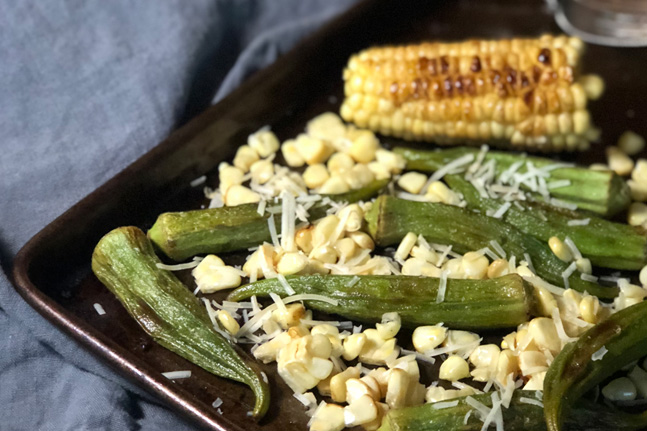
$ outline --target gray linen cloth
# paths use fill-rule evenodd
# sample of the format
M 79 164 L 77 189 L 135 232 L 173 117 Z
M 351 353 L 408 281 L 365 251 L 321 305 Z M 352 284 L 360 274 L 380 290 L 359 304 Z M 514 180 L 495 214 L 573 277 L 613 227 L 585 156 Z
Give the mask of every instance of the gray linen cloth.
M 48 323 L 21 299 L 6 278 L 14 255 L 27 240 L 57 216 L 154 146 L 178 126 L 235 88 L 250 73 L 265 66 L 327 20 L 349 7 L 354 0 L 187 0 L 137 1 L 24 0 L 0 2 L 0 260 L 3 270 L 0 275 L 0 430 L 186 430 L 195 428 L 144 391 L 120 377 Z

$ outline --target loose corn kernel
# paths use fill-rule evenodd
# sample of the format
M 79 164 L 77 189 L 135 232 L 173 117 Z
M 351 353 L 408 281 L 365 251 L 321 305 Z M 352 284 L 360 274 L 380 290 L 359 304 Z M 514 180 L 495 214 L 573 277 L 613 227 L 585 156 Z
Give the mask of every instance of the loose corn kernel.
M 603 79 L 598 75 L 592 74 L 581 76 L 578 80 L 582 86 L 588 98 L 592 100 L 597 100 L 601 96 L 604 91 L 605 85 Z
M 226 193 L 224 201 L 227 206 L 235 206 L 250 203 L 256 203 L 260 201 L 260 196 L 259 194 L 244 186 L 240 185 L 233 185 L 229 187 Z
M 308 329 L 303 325 L 298 324 L 298 325 L 290 327 L 287 332 L 289 336 L 293 339 L 298 339 L 296 338 L 304 337 L 310 335 Z
M 438 263 L 440 257 L 434 250 L 419 246 L 415 246 L 411 249 L 410 254 L 412 257 L 420 259 L 434 265 Z
M 319 188 L 318 193 L 323 194 L 339 194 L 349 192 L 350 188 L 346 181 L 342 177 L 336 176 L 331 177 Z
M 359 355 L 360 362 L 376 365 L 381 365 L 385 363 L 387 359 L 398 354 L 400 348 L 396 348 L 396 339 L 394 338 L 386 340 L 382 339 L 376 329 L 371 328 L 364 331 L 366 337 L 366 341 Z
M 298 230 L 295 235 L 295 242 L 301 251 L 308 253 L 313 249 L 312 240 L 312 235 L 313 227 L 309 226 Z
M 253 181 L 259 184 L 264 184 L 271 179 L 274 174 L 274 168 L 272 162 L 268 160 L 259 160 L 251 165 L 250 169 L 252 181 Z
M 320 274 L 324 275 L 330 273 L 330 270 L 324 267 L 322 262 L 315 260 L 310 260 L 306 269 L 303 273 L 312 274 Z
M 562 297 L 562 301 L 566 310 L 559 310 L 572 314 L 576 316 L 579 314 L 579 307 L 581 302 L 583 298 L 582 294 L 581 294 L 573 289 L 568 289 L 564 291 Z
M 621 377 L 611 381 L 602 389 L 602 393 L 605 398 L 611 401 L 631 401 L 636 399 L 637 393 L 637 389 L 633 382 L 628 377 Z
M 389 407 L 386 403 L 376 402 L 377 410 L 378 413 L 376 418 L 372 421 L 362 424 L 362 428 L 366 431 L 377 431 L 381 426 L 385 416 L 389 412 Z
M 471 345 L 471 347 L 466 347 L 456 350 L 455 353 L 456 355 L 463 356 L 467 357 L 473 352 L 478 345 L 478 341 L 480 337 L 476 334 L 471 332 L 459 330 L 448 330 L 447 333 L 446 338 L 443 343 L 443 346 L 450 346 Z
M 376 403 L 370 396 L 364 395 L 353 402 L 344 408 L 345 423 L 347 427 L 350 427 L 363 424 L 368 423 L 376 419 L 378 415 L 378 411 Z
M 598 299 L 594 296 L 585 296 L 582 300 L 579 305 L 579 312 L 582 317 L 582 319 L 589 323 L 593 324 L 597 324 L 599 320 L 599 316 L 600 306 Z
M 404 370 L 398 369 L 392 369 L 389 374 L 387 389 L 385 400 L 387 404 L 390 408 L 401 408 L 406 406 L 407 396 L 409 389 L 409 385 L 411 380 L 409 375 Z
M 248 145 L 257 152 L 257 154 L 264 158 L 269 156 L 277 152 L 280 146 L 279 141 L 275 134 L 269 130 L 260 130 L 248 137 Z
M 292 327 L 299 324 L 300 320 L 304 317 L 305 313 L 305 308 L 302 304 L 298 303 L 286 304 L 286 310 L 284 311 L 277 309 L 272 311 L 272 318 L 284 329 Z
M 311 259 L 314 259 L 323 263 L 333 264 L 337 262 L 338 257 L 337 252 L 333 246 L 326 245 L 320 246 L 314 249 L 310 254 Z
M 470 356 L 469 361 L 474 365 L 475 369 L 470 373 L 475 381 L 479 381 L 484 382 L 489 380 L 496 369 L 501 351 L 497 345 L 493 344 L 484 345 L 478 346 Z
M 333 401 L 338 402 L 346 402 L 346 381 L 350 379 L 358 379 L 360 375 L 360 370 L 356 367 L 350 367 L 345 370 L 331 378 L 330 385 L 331 397 Z
M 365 383 L 358 378 L 351 378 L 345 381 L 346 387 L 346 401 L 350 404 L 361 397 L 366 395 L 370 397 L 375 401 L 379 401 L 379 397 L 380 393 L 377 393 L 372 389 Z
M 282 154 L 288 166 L 293 167 L 302 167 L 305 163 L 305 159 L 301 155 L 297 149 L 295 140 L 287 140 L 282 144 L 281 149 Z
M 499 356 L 495 378 L 501 385 L 505 385 L 507 381 L 509 375 L 512 374 L 513 381 L 516 376 L 518 372 L 518 359 L 515 355 L 512 350 L 507 349 L 502 351 Z
M 377 180 L 387 179 L 391 178 L 391 172 L 388 166 L 379 162 L 371 162 L 366 165 L 371 171 L 374 175 Z
M 401 318 L 397 312 L 390 312 L 382 315 L 381 323 L 376 324 L 376 329 L 378 334 L 381 338 L 386 340 L 395 337 L 401 327 Z
M 607 171 L 612 170 L 607 165 L 600 163 L 594 163 L 590 165 L 589 164 L 589 169 L 599 171 Z
M 552 319 L 545 317 L 538 317 L 531 320 L 528 326 L 528 332 L 539 348 L 546 348 L 555 356 L 561 349 L 561 341 L 559 337 L 554 323 Z
M 217 315 L 216 315 L 219 322 L 226 331 L 233 335 L 236 335 L 240 328 L 240 326 L 238 323 L 228 311 L 224 310 L 218 310 Z
M 309 426 L 309 431 L 342 431 L 345 427 L 344 412 L 344 408 L 339 405 L 322 402 L 322 403 L 315 411 Z
M 406 162 L 404 158 L 400 155 L 390 151 L 383 149 L 378 149 L 375 153 L 375 155 L 377 162 L 386 168 L 391 173 L 395 174 L 399 174 L 406 166 Z
M 419 194 L 427 181 L 427 176 L 418 172 L 409 172 L 404 174 L 398 179 L 397 183 L 401 188 L 407 192 L 415 194 Z
M 489 264 L 487 257 L 475 252 L 469 252 L 464 254 L 461 262 L 462 270 L 466 278 L 471 279 L 482 279 L 486 276 Z
M 274 257 L 276 254 L 272 245 L 268 244 L 263 244 L 253 253 L 248 257 L 242 269 L 246 273 L 250 275 L 256 273 L 257 278 L 259 277 L 263 277 L 263 269 L 264 267 L 273 271 L 274 265 Z
M 231 186 L 235 185 L 239 185 L 243 183 L 244 172 L 240 169 L 236 167 L 228 165 L 224 165 L 219 171 L 219 185 L 221 192 L 225 195 L 227 191 Z
M 384 398 L 386 395 L 388 383 L 388 379 L 390 375 L 390 371 L 383 367 L 379 367 L 371 370 L 367 375 L 373 377 L 378 384 L 380 388 L 381 398 Z
M 301 133 L 296 139 L 295 143 L 296 149 L 308 165 L 318 164 L 326 162 L 334 150 L 329 144 L 319 139 Z
M 575 260 L 577 270 L 582 273 L 589 274 L 593 273 L 592 272 L 592 265 L 590 259 L 586 258 L 580 258 Z
M 234 158 L 233 163 L 236 167 L 240 169 L 244 172 L 248 172 L 252 164 L 259 160 L 259 155 L 254 149 L 247 145 L 242 145 L 244 146 L 239 147 Z
M 639 274 L 639 280 L 641 284 L 644 288 L 647 288 L 647 265 L 641 269 L 641 270 Z
M 366 164 L 359 163 L 354 166 L 348 171 L 338 174 L 348 184 L 350 188 L 354 190 L 362 188 L 366 186 L 375 180 L 375 174 L 370 170 Z
M 453 398 L 454 393 L 448 395 L 448 392 L 452 392 L 454 390 L 447 390 L 440 386 L 429 386 L 426 391 L 425 401 L 428 403 L 433 403 L 442 401 Z
M 516 333 L 516 344 L 518 348 L 524 351 L 538 351 L 538 348 L 535 342 L 529 334 L 527 328 L 527 324 L 521 326 Z
M 463 268 L 462 261 L 463 259 L 460 257 L 446 261 L 444 265 L 442 266 L 443 270 L 447 273 L 447 277 L 449 278 L 462 279 L 467 278 Z
M 355 333 L 357 334 L 352 334 L 345 338 L 343 342 L 343 351 L 344 349 L 343 357 L 345 360 L 350 361 L 355 359 L 358 357 L 366 342 L 366 335 L 362 333 Z
M 439 372 L 439 378 L 445 380 L 453 381 L 457 381 L 461 379 L 466 378 L 470 376 L 469 366 L 466 360 L 461 357 L 456 355 L 451 355 L 441 364 Z
M 306 185 L 310 189 L 314 189 L 319 187 L 323 185 L 330 177 L 330 176 L 324 164 L 318 163 L 320 164 L 314 164 L 307 167 L 303 174 L 303 179 Z
M 565 262 L 569 262 L 573 260 L 573 256 L 570 250 L 564 243 L 564 242 L 557 237 L 554 236 L 549 239 L 548 244 L 553 253 L 561 260 Z
M 233 267 L 224 265 L 221 259 L 214 255 L 208 255 L 197 267 L 193 269 L 192 274 L 200 291 L 204 293 L 212 293 L 216 291 L 237 287 L 241 284 L 241 278 L 238 271 Z
M 530 270 L 530 269 L 525 262 L 515 268 L 515 272 L 519 275 L 523 277 L 532 277 L 536 275 Z
M 267 342 L 262 344 L 252 351 L 253 354 L 256 359 L 261 361 L 266 364 L 276 360 L 278 354 L 281 349 L 289 344 L 292 339 L 287 332 L 283 332 L 271 340 Z
M 369 388 L 371 396 L 378 402 L 382 397 L 382 390 L 380 384 L 375 377 L 367 375 L 359 379 Z
M 532 374 L 530 378 L 526 384 L 523 388 L 523 390 L 532 391 L 543 391 L 543 385 L 546 374 L 546 371 L 536 373 Z
M 497 259 L 492 262 L 489 266 L 487 272 L 487 277 L 491 279 L 500 277 L 509 274 L 509 262 L 505 259 Z
M 330 357 L 332 352 L 332 344 L 329 338 L 326 334 L 316 333 L 311 335 L 310 344 L 309 342 L 307 346 L 308 352 L 313 356 L 321 358 L 326 359 Z
M 277 322 L 272 319 L 268 319 L 264 321 L 262 327 L 263 331 L 267 334 L 273 334 L 273 333 L 281 330 L 280 326 Z
M 627 222 L 632 226 L 639 226 L 644 224 L 647 220 L 647 205 L 637 202 L 633 202 L 630 206 L 628 210 Z
M 630 156 L 636 155 L 642 151 L 645 147 L 645 140 L 643 137 L 632 131 L 628 130 L 623 133 L 619 138 L 617 145 L 624 153 Z
M 375 246 L 373 239 L 367 234 L 364 232 L 359 231 L 355 232 L 351 232 L 347 233 L 347 237 L 350 237 L 360 248 L 364 249 L 373 250 Z
M 329 141 L 334 141 L 335 139 L 342 138 L 346 135 L 347 128 L 339 116 L 332 112 L 326 112 L 315 117 L 308 122 L 306 126 L 306 132 L 310 135 L 316 138 Z
M 361 207 L 357 204 L 350 204 L 341 209 L 338 214 L 338 218 L 341 220 L 346 219 L 345 223 L 344 228 L 347 232 L 355 232 L 359 230 L 362 226 L 363 222 L 364 212 Z
M 400 243 L 394 255 L 395 258 L 398 259 L 405 260 L 408 256 L 417 241 L 417 235 L 412 232 L 408 232 L 405 236 Z
M 632 172 L 631 176 L 633 180 L 643 186 L 647 184 L 647 159 L 638 159 Z
M 436 348 L 445 340 L 447 333 L 447 329 L 441 326 L 420 326 L 415 329 L 412 335 L 412 342 L 416 351 L 423 353 Z
M 340 261 L 346 261 L 353 257 L 356 253 L 358 248 L 356 243 L 350 238 L 344 238 L 337 241 L 334 246 Z
M 355 162 L 352 157 L 345 153 L 339 152 L 335 152 L 329 159 L 327 163 L 327 167 L 331 175 L 338 175 L 351 170 L 355 164 Z
M 529 371 L 540 369 L 548 366 L 545 355 L 541 352 L 537 351 L 523 351 L 518 355 L 519 363 L 519 368 L 524 376 L 529 375 Z
M 647 201 L 647 182 L 640 183 L 634 180 L 630 179 L 626 181 L 629 187 L 632 200 L 640 202 L 644 202 Z
M 632 383 L 636 386 L 638 394 L 643 398 L 647 398 L 647 372 L 637 365 L 628 373 L 627 377 L 632 381 Z
M 501 349 L 507 349 L 516 350 L 517 346 L 516 341 L 516 332 L 513 332 L 503 337 L 501 344 Z
M 533 286 L 533 290 L 535 301 L 538 306 L 538 310 L 542 316 L 549 317 L 552 315 L 552 310 L 557 307 L 557 303 L 553 295 L 549 291 L 542 287 Z
M 297 252 L 290 252 L 282 255 L 276 267 L 278 273 L 284 275 L 291 275 L 299 273 L 303 271 L 307 266 L 309 262 L 307 256 Z
M 634 161 L 630 158 L 621 150 L 617 147 L 611 146 L 606 148 L 606 153 L 608 164 L 611 170 L 615 171 L 618 175 L 625 176 L 630 175 L 634 167 Z
M 316 247 L 324 245 L 328 243 L 331 236 L 336 229 L 340 222 L 340 219 L 336 215 L 332 214 L 320 219 L 314 227 L 312 232 L 312 236 L 313 246 Z
M 426 191 L 425 197 L 431 202 L 438 202 L 443 203 L 449 205 L 457 205 L 461 202 L 457 194 L 447 187 L 443 182 L 439 181 L 435 181 L 430 184 Z
M 376 151 L 379 147 L 379 143 L 373 132 L 366 130 L 362 130 L 357 132 L 353 139 L 348 152 L 351 157 L 358 163 L 368 163 L 374 160 Z
M 407 372 L 410 377 L 412 381 L 418 381 L 420 377 L 420 370 L 416 361 L 415 357 L 410 355 L 401 357 L 389 363 L 389 367 L 392 369 L 401 369 Z
M 311 327 L 311 335 L 319 335 L 317 334 L 325 335 L 329 340 L 331 344 L 332 350 L 331 355 L 337 357 L 341 356 L 343 353 L 344 349 L 343 349 L 338 328 L 332 325 L 328 324 L 321 324 Z

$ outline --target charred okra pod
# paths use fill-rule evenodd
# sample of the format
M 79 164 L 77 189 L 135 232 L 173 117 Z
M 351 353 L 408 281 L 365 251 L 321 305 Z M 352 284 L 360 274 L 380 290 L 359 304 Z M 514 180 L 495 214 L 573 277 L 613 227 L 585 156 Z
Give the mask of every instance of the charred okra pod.
M 540 202 L 519 201 L 507 209 L 501 219 L 522 231 L 546 242 L 555 235 L 562 240 L 568 237 L 574 242 L 583 256 L 589 258 L 594 266 L 627 270 L 640 270 L 647 262 L 647 237 L 642 229 L 623 224 L 611 222 L 594 216 L 584 215 L 576 211 L 556 207 Z M 496 199 L 481 197 L 477 190 L 463 177 L 456 175 L 449 175 L 444 178 L 452 189 L 462 194 L 470 209 L 476 209 L 483 213 L 499 209 L 506 202 Z M 590 221 L 585 225 L 568 225 L 573 221 L 586 219 Z
M 629 188 L 624 179 L 610 170 L 604 171 L 593 170 L 583 167 L 565 165 L 549 171 L 549 182 L 565 180 L 570 181 L 568 185 L 556 188 L 550 190 L 551 196 L 565 202 L 577 205 L 579 209 L 593 212 L 605 217 L 610 217 L 627 208 L 631 201 Z M 470 154 L 476 158 L 480 150 L 464 147 L 427 151 L 398 147 L 393 151 L 403 156 L 407 162 L 407 169 L 425 172 L 433 172 L 441 168 L 451 161 Z M 544 168 L 557 165 L 561 163 L 550 159 L 506 152 L 496 151 L 487 151 L 484 162 L 494 159 L 497 179 L 514 164 L 521 164 L 516 172 L 521 173 L 528 172 L 526 163 L 530 163 L 536 168 Z M 538 200 L 542 199 L 541 195 L 534 192 L 533 196 Z M 528 185 L 521 184 L 521 188 L 528 191 Z
M 530 256 L 536 275 L 549 282 L 561 286 L 565 285 L 561 274 L 567 269 L 568 265 L 555 256 L 545 242 L 522 232 L 513 226 L 498 219 L 475 213 L 466 209 L 444 204 L 410 201 L 383 195 L 376 200 L 366 216 L 369 231 L 378 245 L 385 246 L 397 244 L 409 232 L 420 234 L 428 241 L 441 244 L 451 245 L 456 252 L 463 253 L 480 250 L 492 246 L 492 241 L 496 241 L 506 253 L 507 259 L 514 255 L 518 261 L 523 260 L 526 254 Z M 617 296 L 617 288 L 606 288 L 594 283 L 580 278 L 580 273 L 576 271 L 568 278 L 570 288 L 596 296 L 602 299 L 609 299 Z
M 92 258 L 92 269 L 97 277 L 120 301 L 128 312 L 153 339 L 161 345 L 213 374 L 244 383 L 252 389 L 256 397 L 253 415 L 257 418 L 262 417 L 268 409 L 270 396 L 268 383 L 264 379 L 253 361 L 245 361 L 228 341 L 212 329 L 212 325 L 205 309 L 191 293 L 171 272 L 158 268 L 156 264 L 160 262 L 145 234 L 137 227 L 121 227 L 105 235 L 96 246 Z
M 514 327 L 526 321 L 532 312 L 532 288 L 519 276 L 515 274 L 488 280 L 469 280 L 447 279 L 443 300 L 439 301 L 438 293 L 440 282 L 439 278 L 389 275 L 380 276 L 324 275 L 288 276 L 286 280 L 295 292 L 322 295 L 337 301 L 337 306 L 320 301 L 310 301 L 306 304 L 314 309 L 343 316 L 347 318 L 365 322 L 379 322 L 384 313 L 398 311 L 404 326 L 411 327 L 442 322 L 449 327 L 460 329 L 486 329 Z M 285 289 L 279 279 L 273 278 L 255 282 L 234 290 L 229 296 L 229 300 L 238 301 L 254 296 L 267 296 L 271 293 L 285 295 Z
M 245 204 L 237 206 L 168 213 L 161 214 L 148 232 L 149 239 L 167 256 L 177 261 L 181 261 L 198 254 L 231 252 L 257 246 L 265 241 L 271 241 L 268 219 L 273 216 L 267 212 L 259 214 L 257 204 Z M 389 182 L 386 180 L 378 180 L 363 188 L 339 195 L 327 195 L 332 201 L 352 203 L 373 198 Z M 319 202 L 309 210 L 309 220 L 315 220 L 326 215 L 327 205 Z M 282 213 L 273 215 L 279 221 Z M 280 234 L 280 223 L 276 223 L 277 230 Z

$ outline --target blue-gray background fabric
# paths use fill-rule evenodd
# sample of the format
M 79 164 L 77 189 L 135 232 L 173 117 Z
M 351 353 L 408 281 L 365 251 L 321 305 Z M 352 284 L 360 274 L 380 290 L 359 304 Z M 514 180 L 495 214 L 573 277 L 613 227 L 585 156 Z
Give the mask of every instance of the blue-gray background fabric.
M 4 271 L 0 276 L 0 430 L 187 430 L 196 428 L 136 386 L 124 380 L 45 321 L 20 298 L 6 278 L 14 255 L 29 238 L 75 203 L 154 146 L 178 126 L 227 94 L 252 72 L 272 62 L 303 37 L 351 5 L 355 0 L 187 0 L 90 2 L 79 0 L 27 0 L 0 2 L 0 259 Z

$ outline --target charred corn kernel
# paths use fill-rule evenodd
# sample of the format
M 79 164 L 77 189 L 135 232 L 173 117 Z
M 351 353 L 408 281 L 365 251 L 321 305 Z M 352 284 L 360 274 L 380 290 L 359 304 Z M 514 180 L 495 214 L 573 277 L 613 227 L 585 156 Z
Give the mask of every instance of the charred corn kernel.
M 441 364 L 439 372 L 439 378 L 444 380 L 453 381 L 457 381 L 461 379 L 466 378 L 470 376 L 470 372 L 468 363 L 462 357 L 455 355 L 450 356 Z
M 573 256 L 568 246 L 566 246 L 564 242 L 557 237 L 554 236 L 549 239 L 548 244 L 552 252 L 561 260 L 565 262 L 569 262 L 573 260 Z
M 345 381 L 346 387 L 346 399 L 347 403 L 352 404 L 353 402 L 361 397 L 366 395 L 370 397 L 375 401 L 379 401 L 379 397 L 380 395 L 379 390 L 377 393 L 365 383 L 358 378 L 351 378 Z
M 362 130 L 355 135 L 349 150 L 349 154 L 357 163 L 367 163 L 374 160 L 376 151 L 379 147 L 379 143 L 374 133 L 368 130 Z
M 488 267 L 487 272 L 487 277 L 491 279 L 500 277 L 509 274 L 509 262 L 505 259 L 497 259 L 492 262 Z
M 373 239 L 367 234 L 364 232 L 358 231 L 356 232 L 350 232 L 346 235 L 351 238 L 360 248 L 364 249 L 373 250 L 375 246 Z
M 302 304 L 298 303 L 294 303 L 286 305 L 286 310 L 282 310 L 278 309 L 272 311 L 272 318 L 284 329 L 292 327 L 299 324 L 301 319 L 304 318 L 305 312 L 305 308 Z
M 391 172 L 389 168 L 384 164 L 377 162 L 371 162 L 366 165 L 371 171 L 374 175 L 377 180 L 387 179 L 391 178 Z
M 349 192 L 350 188 L 346 181 L 342 177 L 338 176 L 334 176 L 325 181 L 319 189 L 318 192 L 322 194 L 339 194 Z
M 526 376 L 539 371 L 546 371 L 541 367 L 548 367 L 545 355 L 541 352 L 537 351 L 524 351 L 519 354 L 518 358 L 519 362 L 519 368 L 522 374 Z
M 441 326 L 420 326 L 415 329 L 412 335 L 412 342 L 416 351 L 423 353 L 436 348 L 445 340 L 447 333 L 447 329 Z
M 396 347 L 396 341 L 394 338 L 386 340 L 382 339 L 376 329 L 371 328 L 364 331 L 366 337 L 366 341 L 359 355 L 360 361 L 367 364 L 380 365 L 385 364 L 388 359 L 397 355 L 400 349 Z
M 293 339 L 295 339 L 309 335 L 309 332 L 307 328 L 303 325 L 298 324 L 298 325 L 290 327 L 287 332 L 289 336 Z
M 592 272 L 592 266 L 591 261 L 587 258 L 580 258 L 575 260 L 577 270 L 582 273 L 589 274 L 593 273 Z
M 408 232 L 402 240 L 399 245 L 394 255 L 395 259 L 405 260 L 409 255 L 412 249 L 416 243 L 418 238 L 416 234 L 412 232 Z
M 516 376 L 518 372 L 518 359 L 512 350 L 506 349 L 507 350 L 502 350 L 499 356 L 495 377 L 495 378 L 501 385 L 505 385 L 508 379 L 508 375 L 512 375 L 513 381 Z
M 343 358 L 348 361 L 354 360 L 358 357 L 366 342 L 366 335 L 362 333 L 355 333 L 357 334 L 352 334 L 345 338 L 343 342 Z
M 426 191 L 425 196 L 430 202 L 437 202 L 446 204 L 451 205 L 457 205 L 461 202 L 457 194 L 447 187 L 442 181 L 436 181 L 431 183 Z
M 347 398 L 346 397 L 347 394 L 346 389 L 346 381 L 350 379 L 359 379 L 360 373 L 359 369 L 356 367 L 350 367 L 345 370 L 331 378 L 330 385 L 331 397 L 333 401 L 338 402 L 346 402 Z
M 238 323 L 228 311 L 224 310 L 218 310 L 217 317 L 218 321 L 226 331 L 233 335 L 236 335 L 240 328 L 240 326 Z
M 320 246 L 314 249 L 310 254 L 311 259 L 317 260 L 323 263 L 332 264 L 336 262 L 338 257 L 337 252 L 333 246 L 326 245 Z
M 419 194 L 427 181 L 427 176 L 418 172 L 409 172 L 404 174 L 398 179 L 397 183 L 401 188 L 407 192 L 415 194 Z
M 644 224 L 647 220 L 647 205 L 639 202 L 635 202 L 630 205 L 628 212 L 627 219 L 628 224 L 635 226 L 639 226 Z
M 623 133 L 620 137 L 617 144 L 620 149 L 626 154 L 630 156 L 636 155 L 642 151 L 645 147 L 645 139 L 641 136 L 634 132 L 628 130 Z
M 344 413 L 344 408 L 339 405 L 322 402 L 322 403 L 315 411 L 310 422 L 309 431 L 341 431 L 345 428 Z
M 487 274 L 489 263 L 488 258 L 479 253 L 473 252 L 469 252 L 464 254 L 461 262 L 462 270 L 466 278 L 471 279 L 483 279 Z
M 258 161 L 259 157 L 258 153 L 254 149 L 247 145 L 242 145 L 244 146 L 239 147 L 234 158 L 233 162 L 234 166 L 240 169 L 244 172 L 248 172 L 252 164 Z
M 345 423 L 347 427 L 350 427 L 363 424 L 368 423 L 376 419 L 378 415 L 378 411 L 376 403 L 370 396 L 364 395 L 353 402 L 344 408 Z
M 316 138 L 328 141 L 334 141 L 335 139 L 342 138 L 346 135 L 347 130 L 346 126 L 338 115 L 332 112 L 326 112 L 315 117 L 308 122 L 306 126 L 306 132 L 310 135 Z
M 318 163 L 320 164 L 314 164 L 307 167 L 303 174 L 303 179 L 306 185 L 310 189 L 314 189 L 319 187 L 323 185 L 330 177 L 330 176 L 324 164 Z
M 259 194 L 244 186 L 240 185 L 233 185 L 227 189 L 224 201 L 227 206 L 235 206 L 250 203 L 256 203 L 260 201 L 260 196 Z
M 630 191 L 632 200 L 640 202 L 644 202 L 647 201 L 647 182 L 643 183 L 630 179 L 626 181 Z
M 398 369 L 392 369 L 389 374 L 387 388 L 387 392 L 385 397 L 385 401 L 390 408 L 401 408 L 406 406 L 408 390 L 411 380 L 409 376 L 404 370 Z
M 295 140 L 287 140 L 282 144 L 281 149 L 282 155 L 288 166 L 293 167 L 302 167 L 305 163 L 305 159 L 301 155 L 297 149 Z
M 351 170 L 355 163 L 352 157 L 345 153 L 340 152 L 336 152 L 328 159 L 327 165 L 329 172 L 333 175 L 337 175 Z
M 395 337 L 399 331 L 401 327 L 401 318 L 397 312 L 390 312 L 382 315 L 381 323 L 376 324 L 376 329 L 378 334 L 381 338 L 386 340 Z
M 463 346 L 467 346 L 453 352 L 457 355 L 467 357 L 478 347 L 479 338 L 478 334 L 466 331 L 458 330 L 448 330 L 446 337 L 442 345 L 446 347 Z
M 341 209 L 338 214 L 338 218 L 341 220 L 345 220 L 344 228 L 346 232 L 355 232 L 359 230 L 362 226 L 363 222 L 364 212 L 361 207 L 357 204 L 350 204 Z
M 287 332 L 283 332 L 271 340 L 267 342 L 262 344 L 252 351 L 252 353 L 256 359 L 261 361 L 266 364 L 276 360 L 278 354 L 280 350 L 289 344 L 292 339 Z
M 383 149 L 378 149 L 375 153 L 375 155 L 377 162 L 386 168 L 390 173 L 394 174 L 398 174 L 406 167 L 406 162 L 404 158 L 399 154 Z
M 328 243 L 331 236 L 336 229 L 340 222 L 340 219 L 336 215 L 332 214 L 325 217 L 318 222 L 313 229 L 312 234 L 312 239 L 314 247 L 317 247 Z
M 375 174 L 370 170 L 366 164 L 359 163 L 354 166 L 348 171 L 338 174 L 349 186 L 353 190 L 359 189 L 369 184 L 375 180 Z
M 301 250 L 306 253 L 309 253 L 313 247 L 312 243 L 313 239 L 312 232 L 314 227 L 308 226 L 310 227 L 303 228 L 298 230 L 295 235 L 295 242 L 299 248 Z
M 296 149 L 301 156 L 308 165 L 323 163 L 329 158 L 333 151 L 332 147 L 322 140 L 301 133 L 296 139 L 295 144 Z
M 489 380 L 493 375 L 496 369 L 501 351 L 497 345 L 493 344 L 484 345 L 478 346 L 470 356 L 469 361 L 475 366 L 474 370 L 470 373 L 474 380 L 484 382 Z
M 630 175 L 634 167 L 634 161 L 629 157 L 621 150 L 617 147 L 611 146 L 606 148 L 606 153 L 608 164 L 611 170 L 622 176 Z
M 554 323 L 552 319 L 544 317 L 538 317 L 531 320 L 528 326 L 528 332 L 540 349 L 544 348 L 549 350 L 555 356 L 561 349 L 561 341 L 559 337 Z
M 260 130 L 248 137 L 248 145 L 257 152 L 258 155 L 263 158 L 267 157 L 277 152 L 280 146 L 279 141 L 275 134 L 269 130 Z
M 643 185 L 647 184 L 647 159 L 638 159 L 635 164 L 635 166 L 632 172 L 631 176 L 634 181 Z
M 250 169 L 251 177 L 253 181 L 259 184 L 264 184 L 271 179 L 274 174 L 274 168 L 272 162 L 268 160 L 259 160 L 251 165 Z
M 604 91 L 605 86 L 602 78 L 598 75 L 591 74 L 589 75 L 585 75 L 580 78 L 579 81 L 583 88 L 588 98 L 592 100 L 597 100 L 601 96 Z
M 197 286 L 202 293 L 212 293 L 221 290 L 240 286 L 241 282 L 239 271 L 232 267 L 224 265 L 221 259 L 214 255 L 208 255 L 192 272 Z
M 275 251 L 272 245 L 268 244 L 263 244 L 253 253 L 248 257 L 246 262 L 242 268 L 244 272 L 250 275 L 256 273 L 256 277 L 263 277 L 263 267 L 273 271 L 274 265 L 274 261 Z
M 632 381 L 635 386 L 639 395 L 643 398 L 647 398 L 647 372 L 637 365 L 628 373 L 627 377 Z
M 580 302 L 579 307 L 579 312 L 582 317 L 582 319 L 589 323 L 593 324 L 597 324 L 599 320 L 599 314 L 600 306 L 599 302 L 597 298 L 593 296 L 584 296 Z
M 633 382 L 628 377 L 620 377 L 609 382 L 606 386 L 602 388 L 602 393 L 605 398 L 611 401 L 631 401 L 636 399 L 637 393 L 637 389 Z
M 647 288 L 647 266 L 644 266 L 641 270 L 639 274 L 639 280 L 641 284 L 644 288 Z
M 235 185 L 239 185 L 243 183 L 244 172 L 240 169 L 233 166 L 227 165 L 219 170 L 219 183 L 220 189 L 223 194 L 226 194 L 226 192 L 231 186 Z
M 538 310 L 542 316 L 546 317 L 550 317 L 552 314 L 552 310 L 557 307 L 557 303 L 553 295 L 549 291 L 542 287 L 533 286 L 534 297 L 537 305 Z
M 546 371 L 536 373 L 532 374 L 530 378 L 526 384 L 523 388 L 523 390 L 532 391 L 543 391 L 543 385 L 546 374 Z
M 299 273 L 305 270 L 309 262 L 308 258 L 304 255 L 300 253 L 296 252 L 290 252 L 282 255 L 276 267 L 278 273 L 285 275 L 291 275 Z

